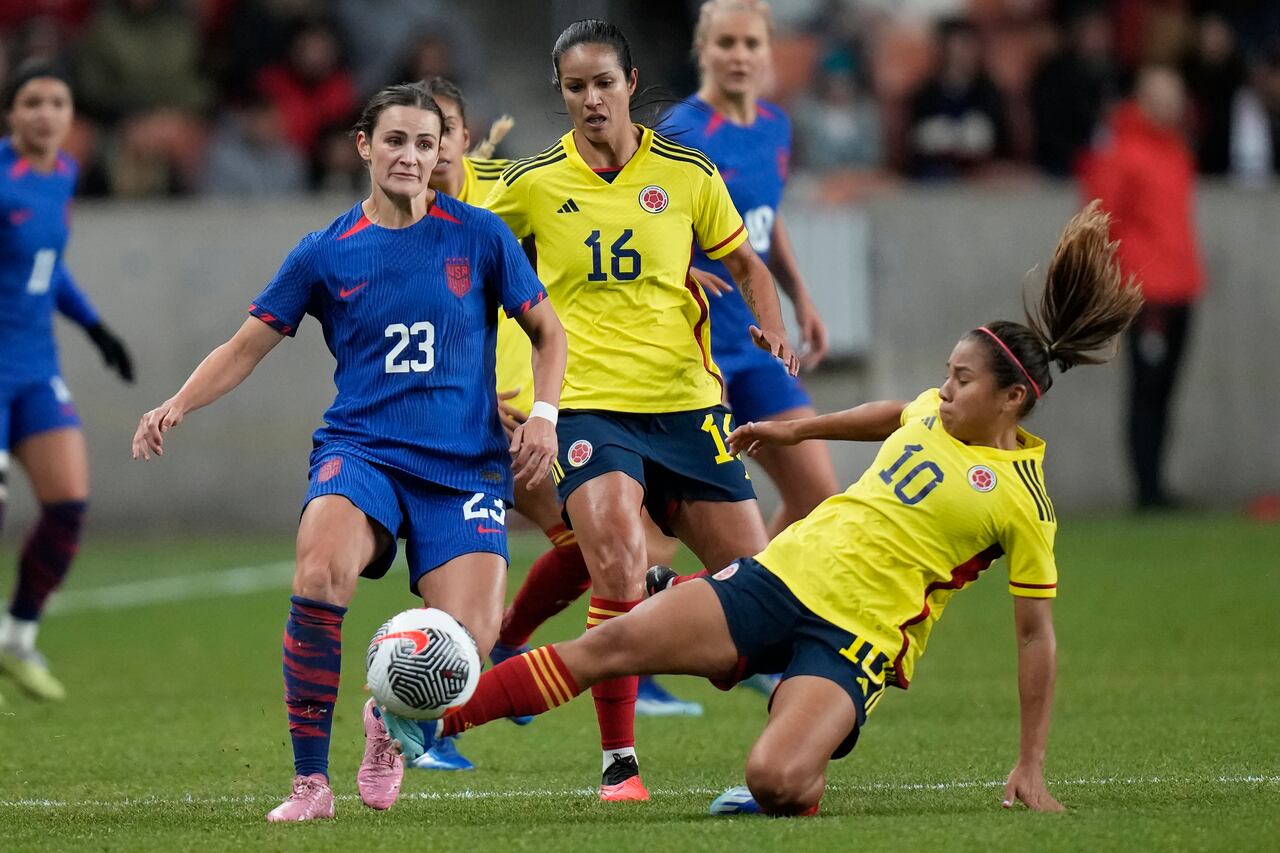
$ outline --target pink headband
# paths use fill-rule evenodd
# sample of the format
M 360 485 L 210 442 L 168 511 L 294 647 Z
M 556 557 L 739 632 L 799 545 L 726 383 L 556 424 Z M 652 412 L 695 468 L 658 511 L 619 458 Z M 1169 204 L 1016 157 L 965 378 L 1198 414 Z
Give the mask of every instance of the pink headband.
M 1040 399 L 1042 395 L 1041 391 L 1038 385 L 1027 370 L 1006 344 L 993 332 L 985 326 L 982 326 L 977 329 L 983 332 L 990 336 L 1008 356 L 1012 361 L 1021 371 L 1030 383 L 1035 393 L 1036 398 Z

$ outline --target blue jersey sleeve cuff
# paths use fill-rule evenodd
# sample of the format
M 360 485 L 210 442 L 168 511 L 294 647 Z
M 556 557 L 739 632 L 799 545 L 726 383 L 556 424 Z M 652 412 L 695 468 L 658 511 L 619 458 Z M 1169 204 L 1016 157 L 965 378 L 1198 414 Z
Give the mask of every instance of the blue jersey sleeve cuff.
M 517 305 L 507 305 L 503 307 L 507 317 L 514 318 L 526 312 L 536 305 L 545 300 L 547 296 L 545 289 L 540 289 L 534 296 Z
M 248 309 L 248 314 L 257 318 L 281 334 L 292 338 L 296 333 L 296 322 L 290 322 L 253 302 Z

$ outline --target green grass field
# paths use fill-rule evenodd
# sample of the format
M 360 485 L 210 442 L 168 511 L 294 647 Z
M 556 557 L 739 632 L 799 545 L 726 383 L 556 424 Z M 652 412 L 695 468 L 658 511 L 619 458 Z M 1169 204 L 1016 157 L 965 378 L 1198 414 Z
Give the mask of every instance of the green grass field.
M 819 849 L 1274 849 L 1280 828 L 1280 625 L 1280 529 L 1231 518 L 1067 519 L 1059 535 L 1061 594 L 1056 608 L 1060 669 L 1047 775 L 1068 813 L 1047 816 L 999 809 L 1000 781 L 1017 756 L 1017 710 L 1011 606 L 997 567 L 950 606 L 908 693 L 894 691 L 880 704 L 854 755 L 834 765 L 818 819 L 710 818 L 704 809 L 715 792 L 740 781 L 743 757 L 765 718 L 762 697 L 741 689 L 725 695 L 694 679 L 669 679 L 670 686 L 708 709 L 701 719 L 639 720 L 638 747 L 652 803 L 604 806 L 593 798 L 600 758 L 592 704 L 581 699 L 520 729 L 503 721 L 466 735 L 460 746 L 480 767 L 471 773 L 408 773 L 401 802 L 385 814 L 367 810 L 356 799 L 354 775 L 362 747 L 359 717 L 365 641 L 383 618 L 412 604 L 400 572 L 382 582 L 362 584 L 346 624 L 347 647 L 330 769 L 339 802 L 337 821 L 272 827 L 262 819 L 287 791 L 292 770 L 281 698 L 280 639 L 287 606 L 287 577 L 291 540 L 188 540 L 163 543 L 88 542 L 60 604 L 43 628 L 42 645 L 72 693 L 65 706 L 37 705 L 0 680 L 0 850 L 63 849 L 697 850 Z M 577 634 L 585 608 L 578 605 L 543 631 L 543 639 Z M 514 564 L 524 567 L 542 544 L 528 535 L 513 540 Z M 137 603 L 145 594 L 173 598 L 188 589 L 198 597 Z M 0 582 L 7 590 L 12 554 L 4 552 Z M 227 568 L 266 565 L 230 577 Z M 178 575 L 191 582 L 150 583 Z

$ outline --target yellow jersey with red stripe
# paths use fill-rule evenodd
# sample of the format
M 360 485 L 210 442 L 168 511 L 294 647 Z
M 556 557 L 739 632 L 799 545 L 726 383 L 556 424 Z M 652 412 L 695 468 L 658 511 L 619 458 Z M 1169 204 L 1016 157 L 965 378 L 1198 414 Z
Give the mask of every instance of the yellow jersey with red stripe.
M 485 206 L 502 217 L 520 239 L 533 234 L 537 253 L 537 271 L 567 332 L 569 357 L 561 401 L 562 408 L 647 413 L 686 411 L 719 404 L 722 393 L 719 373 L 711 356 L 710 322 L 705 292 L 689 275 L 693 240 L 713 259 L 723 257 L 746 241 L 746 230 L 716 167 L 701 153 L 672 142 L 643 127 L 638 150 L 611 180 L 593 171 L 578 152 L 571 132 L 541 154 L 515 163 L 503 173 Z
M 1008 558 L 1008 590 L 1015 596 L 1046 598 L 1056 595 L 1057 571 L 1053 550 L 1057 516 L 1045 489 L 1042 468 L 1045 445 L 1041 439 L 1019 428 L 1015 450 L 966 445 L 951 436 L 940 423 L 938 389 L 925 392 L 903 410 L 901 426 L 883 443 L 871 467 L 843 493 L 830 498 L 781 533 L 756 557 L 814 613 L 874 644 L 892 660 L 891 683 L 906 688 L 932 628 L 955 593 L 969 585 L 1000 555 Z
M 531 409 L 534 398 L 532 363 L 532 347 L 528 337 L 514 319 L 508 317 L 500 310 L 496 350 L 496 389 L 501 392 L 519 388 L 520 392 L 508 402 L 526 413 Z M 493 187 L 513 161 L 505 159 L 482 159 L 467 157 L 463 159 L 464 183 L 458 199 L 468 204 L 483 207 Z

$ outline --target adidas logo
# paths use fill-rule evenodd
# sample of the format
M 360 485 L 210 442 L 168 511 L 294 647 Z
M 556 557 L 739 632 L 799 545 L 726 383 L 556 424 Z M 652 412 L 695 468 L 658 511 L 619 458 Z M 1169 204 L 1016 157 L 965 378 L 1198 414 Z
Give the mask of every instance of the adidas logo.
M 569 198 L 557 211 L 557 213 L 568 213 L 579 212 L 580 208 L 572 198 Z

